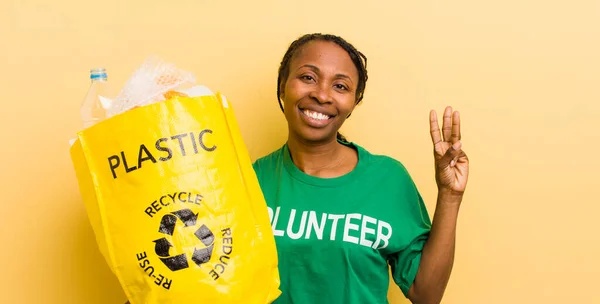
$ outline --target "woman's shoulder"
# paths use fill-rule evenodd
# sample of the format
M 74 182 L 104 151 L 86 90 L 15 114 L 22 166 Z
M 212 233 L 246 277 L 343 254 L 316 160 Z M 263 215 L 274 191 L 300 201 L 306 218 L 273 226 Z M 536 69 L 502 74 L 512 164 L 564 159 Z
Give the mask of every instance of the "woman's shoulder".
M 359 161 L 363 161 L 365 166 L 369 167 L 371 172 L 377 172 L 380 174 L 384 173 L 387 175 L 393 175 L 393 176 L 409 178 L 410 180 L 410 175 L 408 170 L 402 161 L 390 155 L 386 154 L 372 152 L 366 148 L 356 143 L 352 143 L 356 148 L 359 152 L 359 156 L 363 158 Z

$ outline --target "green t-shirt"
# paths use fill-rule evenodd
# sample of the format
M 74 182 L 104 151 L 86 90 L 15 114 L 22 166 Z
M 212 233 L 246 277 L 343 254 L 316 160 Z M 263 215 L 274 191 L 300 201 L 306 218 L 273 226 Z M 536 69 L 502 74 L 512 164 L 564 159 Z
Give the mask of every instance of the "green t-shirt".
M 308 175 L 299 170 L 292 161 L 286 144 L 274 152 L 256 161 L 254 167 L 267 204 L 278 252 L 282 294 L 274 303 L 314 304 L 325 303 L 363 304 L 386 303 L 389 284 L 389 264 L 394 280 L 405 295 L 413 282 L 420 262 L 421 252 L 430 230 L 431 223 L 426 208 L 418 191 L 405 167 L 398 161 L 386 156 L 372 154 L 356 144 L 344 143 L 358 151 L 358 165 L 348 174 L 334 178 L 320 178 Z

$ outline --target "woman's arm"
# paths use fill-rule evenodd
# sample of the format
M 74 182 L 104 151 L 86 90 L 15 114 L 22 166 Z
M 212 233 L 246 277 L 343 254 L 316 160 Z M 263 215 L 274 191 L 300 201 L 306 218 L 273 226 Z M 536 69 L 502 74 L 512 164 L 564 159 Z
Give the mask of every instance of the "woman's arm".
M 440 303 L 449 280 L 453 265 L 455 248 L 456 224 L 462 196 L 450 193 L 441 190 L 438 195 L 436 208 L 429 237 L 423 249 L 420 265 L 414 282 L 409 290 L 408 295 L 409 299 L 414 303 Z
M 458 112 L 452 112 L 452 107 L 447 107 L 444 113 L 442 132 L 440 132 L 435 111 L 430 111 L 430 132 L 434 147 L 435 172 L 438 189 L 436 208 L 429 237 L 423 248 L 420 265 L 413 283 L 408 293 L 409 299 L 414 303 L 440 303 L 450 277 L 454 261 L 456 230 L 458 214 L 468 179 L 469 163 L 468 159 L 462 148 L 460 128 L 460 117 Z

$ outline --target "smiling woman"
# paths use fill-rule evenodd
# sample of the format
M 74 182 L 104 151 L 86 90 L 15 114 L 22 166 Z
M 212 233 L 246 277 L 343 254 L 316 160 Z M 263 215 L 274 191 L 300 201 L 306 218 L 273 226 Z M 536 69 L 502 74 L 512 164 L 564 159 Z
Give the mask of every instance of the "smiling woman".
M 289 83 L 288 78 L 292 77 L 302 81 L 307 84 L 317 84 L 318 76 L 323 77 L 326 71 L 321 71 L 319 67 L 313 63 L 305 63 L 301 66 L 297 66 L 299 60 L 291 60 L 310 53 L 310 48 L 316 46 L 310 44 L 318 43 L 317 44 L 330 42 L 329 46 L 334 48 L 336 53 L 331 53 L 324 52 L 320 54 L 327 57 L 320 59 L 321 63 L 329 63 L 329 67 L 336 67 L 339 62 L 342 68 L 344 64 L 350 63 L 350 66 L 344 66 L 345 70 L 334 73 L 334 82 L 330 84 L 336 88 L 336 92 L 349 94 L 354 93 L 353 105 L 351 110 L 362 100 L 368 77 L 366 68 L 367 58 L 352 45 L 340 37 L 332 35 L 312 34 L 307 34 L 292 43 L 284 56 L 279 69 L 278 80 L 277 95 L 281 110 L 285 112 L 282 102 L 286 88 Z M 328 113 L 326 108 L 312 110 L 304 109 L 307 116 L 319 120 L 323 120 L 336 117 L 336 113 Z M 311 98 L 319 98 L 326 103 L 327 96 L 315 96 L 313 91 Z M 345 141 L 346 139 L 338 131 L 337 135 L 338 139 Z M 340 126 L 346 118 L 350 117 L 350 113 L 340 121 Z M 304 48 L 309 48 L 306 52 L 302 52 Z M 352 62 L 347 62 L 349 58 Z M 321 68 L 326 67 L 321 64 Z M 292 80 L 291 85 L 295 84 Z M 292 66 L 295 62 L 296 66 Z
M 274 303 L 386 303 L 389 279 L 388 266 L 392 269 L 393 278 L 407 298 L 416 303 L 439 303 L 444 293 L 453 263 L 455 234 L 458 211 L 466 185 L 468 172 L 468 160 L 461 148 L 459 114 L 447 106 L 444 116 L 442 132 L 439 128 L 435 111 L 430 112 L 430 129 L 436 167 L 436 179 L 439 191 L 435 217 L 432 225 L 420 193 L 402 163 L 390 157 L 372 154 L 362 147 L 345 139 L 338 131 L 362 99 L 367 80 L 366 57 L 347 41 L 335 35 L 308 34 L 293 42 L 284 56 L 280 66 L 277 87 L 278 99 L 288 125 L 288 138 L 281 148 L 257 160 L 254 165 L 267 204 L 278 251 L 282 295 Z

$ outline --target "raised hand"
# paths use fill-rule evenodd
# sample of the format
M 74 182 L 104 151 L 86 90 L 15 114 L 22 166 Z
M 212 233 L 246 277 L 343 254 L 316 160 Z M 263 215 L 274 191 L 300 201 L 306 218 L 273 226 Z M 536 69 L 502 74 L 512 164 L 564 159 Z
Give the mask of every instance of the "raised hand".
M 460 126 L 460 115 L 458 111 L 453 111 L 449 105 L 444 112 L 443 123 L 441 133 L 439 126 L 436 111 L 430 110 L 430 131 L 431 137 L 434 147 L 434 154 L 436 181 L 439 191 L 448 191 L 455 194 L 460 194 L 464 193 L 468 179 L 469 163 L 468 157 L 462 149 Z

